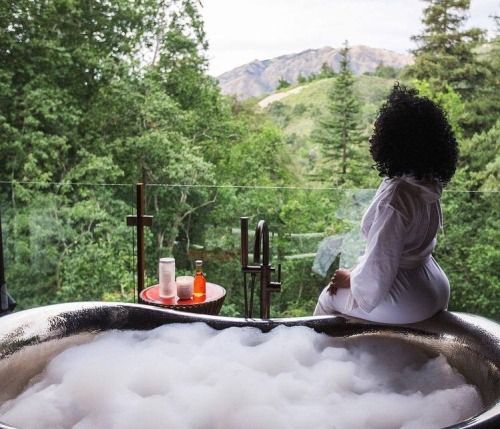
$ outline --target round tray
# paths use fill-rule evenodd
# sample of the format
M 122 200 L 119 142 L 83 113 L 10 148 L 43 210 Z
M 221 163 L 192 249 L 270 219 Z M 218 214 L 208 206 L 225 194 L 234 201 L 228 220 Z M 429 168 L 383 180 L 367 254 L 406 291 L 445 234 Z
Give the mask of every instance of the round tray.
M 194 297 L 191 299 L 182 300 L 177 296 L 170 298 L 163 298 L 159 296 L 159 284 L 151 286 L 143 290 L 140 294 L 140 300 L 142 303 L 181 311 L 204 314 L 218 315 L 224 301 L 226 293 L 225 289 L 221 286 L 213 283 L 207 282 L 206 289 L 206 295 L 202 297 Z

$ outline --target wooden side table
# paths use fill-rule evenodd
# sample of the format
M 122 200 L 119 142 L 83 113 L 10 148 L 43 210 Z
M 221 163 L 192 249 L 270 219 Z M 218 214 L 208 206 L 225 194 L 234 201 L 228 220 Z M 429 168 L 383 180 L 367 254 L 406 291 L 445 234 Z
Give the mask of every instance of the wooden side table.
M 218 315 L 225 299 L 226 291 L 222 286 L 212 283 L 207 282 L 206 287 L 206 295 L 203 297 L 192 297 L 192 299 L 182 300 L 177 296 L 170 298 L 163 298 L 159 296 L 159 284 L 151 286 L 143 290 L 140 294 L 140 298 L 145 304 L 182 311 L 196 313 L 214 315 Z

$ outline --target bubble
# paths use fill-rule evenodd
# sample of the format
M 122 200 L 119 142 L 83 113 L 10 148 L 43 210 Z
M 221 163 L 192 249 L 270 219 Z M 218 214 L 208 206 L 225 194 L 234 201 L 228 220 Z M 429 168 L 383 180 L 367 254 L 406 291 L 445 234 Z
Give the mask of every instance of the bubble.
M 25 429 L 47 427 L 55 429 L 142 428 L 216 429 L 345 428 L 440 428 L 459 422 L 480 412 L 483 406 L 477 389 L 465 381 L 464 377 L 451 367 L 443 356 L 430 357 L 420 349 L 400 341 L 376 338 L 340 339 L 317 333 L 306 327 L 278 327 L 265 334 L 254 328 L 231 328 L 218 331 L 201 323 L 166 325 L 150 331 L 112 331 L 100 334 L 91 342 L 69 348 L 51 360 L 44 372 L 36 377 L 22 394 L 0 406 L 1 421 Z

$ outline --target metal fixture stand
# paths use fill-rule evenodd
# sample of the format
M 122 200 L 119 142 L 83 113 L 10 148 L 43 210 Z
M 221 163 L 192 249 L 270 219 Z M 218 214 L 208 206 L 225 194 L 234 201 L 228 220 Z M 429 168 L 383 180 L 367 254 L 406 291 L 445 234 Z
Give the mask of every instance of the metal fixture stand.
M 5 280 L 4 260 L 3 255 L 3 243 L 1 221 L 1 214 L 0 217 L 0 316 L 7 314 L 13 311 L 16 305 L 16 303 L 9 294 L 7 290 L 7 286 Z
M 145 200 L 144 193 L 144 183 L 137 183 L 136 188 L 136 215 L 131 215 L 127 216 L 126 221 L 128 226 L 136 226 L 137 230 L 137 297 L 139 304 L 141 301 L 140 294 L 144 288 L 145 261 L 144 248 L 144 226 L 152 227 L 153 216 L 149 215 L 144 215 Z
M 260 317 L 267 320 L 270 316 L 270 292 L 281 291 L 281 264 L 278 265 L 278 282 L 271 282 L 271 272 L 276 271 L 269 263 L 269 233 L 267 225 L 264 220 L 260 220 L 255 231 L 253 259 L 253 265 L 248 265 L 248 217 L 240 217 L 241 237 L 241 262 L 244 281 L 245 313 L 245 318 L 251 318 L 253 311 L 253 300 L 256 275 L 260 274 Z M 246 274 L 251 273 L 250 301 L 248 300 L 247 279 Z

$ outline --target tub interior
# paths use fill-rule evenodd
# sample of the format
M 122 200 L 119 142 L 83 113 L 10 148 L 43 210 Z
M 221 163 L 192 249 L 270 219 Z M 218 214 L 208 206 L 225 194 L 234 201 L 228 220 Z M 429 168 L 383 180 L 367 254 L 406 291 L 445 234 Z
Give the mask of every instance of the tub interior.
M 45 315 L 36 321 L 36 328 L 25 322 L 23 328 L 2 337 L 2 327 L 0 322 L 0 404 L 19 395 L 36 375 L 41 373 L 51 359 L 69 347 L 91 341 L 98 333 L 112 329 L 127 330 L 131 329 L 148 330 L 166 323 L 187 323 L 203 321 L 217 330 L 235 326 L 254 326 L 265 332 L 283 324 L 288 326 L 305 325 L 316 331 L 337 338 L 345 343 L 379 339 L 403 342 L 422 351 L 430 358 L 443 354 L 451 366 L 464 376 L 467 382 L 478 387 L 484 406 L 481 416 L 498 419 L 500 404 L 500 351 L 498 325 L 485 323 L 487 328 L 492 328 L 497 337 L 491 335 L 491 331 L 478 332 L 478 326 L 461 324 L 454 315 L 420 324 L 401 326 L 392 326 L 350 322 L 340 318 L 310 318 L 275 321 L 250 320 L 190 315 L 169 310 L 155 309 L 131 305 L 94 308 L 83 311 L 62 313 L 56 310 L 57 316 Z M 464 424 L 455 427 L 472 427 Z M 467 322 L 475 322 L 470 317 Z
M 41 374 L 51 359 L 70 347 L 90 342 L 98 333 L 83 333 L 59 339 L 54 339 L 41 343 L 27 346 L 18 351 L 7 358 L 0 360 L 0 378 L 1 382 L 0 397 L 0 404 L 16 397 L 25 390 L 31 380 L 38 375 Z
M 348 335 L 337 330 L 326 329 L 327 334 L 340 340 L 339 345 L 348 346 L 352 344 L 359 344 L 366 340 L 379 340 L 396 343 L 401 342 L 413 347 L 417 350 L 424 353 L 430 359 L 441 354 L 445 356 L 452 367 L 462 374 L 469 383 L 477 386 L 486 409 L 495 404 L 500 396 L 500 375 L 494 365 L 466 344 L 453 338 L 445 339 L 439 339 L 406 332 L 404 333 L 364 332 Z M 93 331 L 74 335 L 27 346 L 18 351 L 7 358 L 0 360 L 0 380 L 2 380 L 2 388 L 0 392 L 0 403 L 16 397 L 22 392 L 33 378 L 42 372 L 52 358 L 71 347 L 92 341 L 99 332 Z

